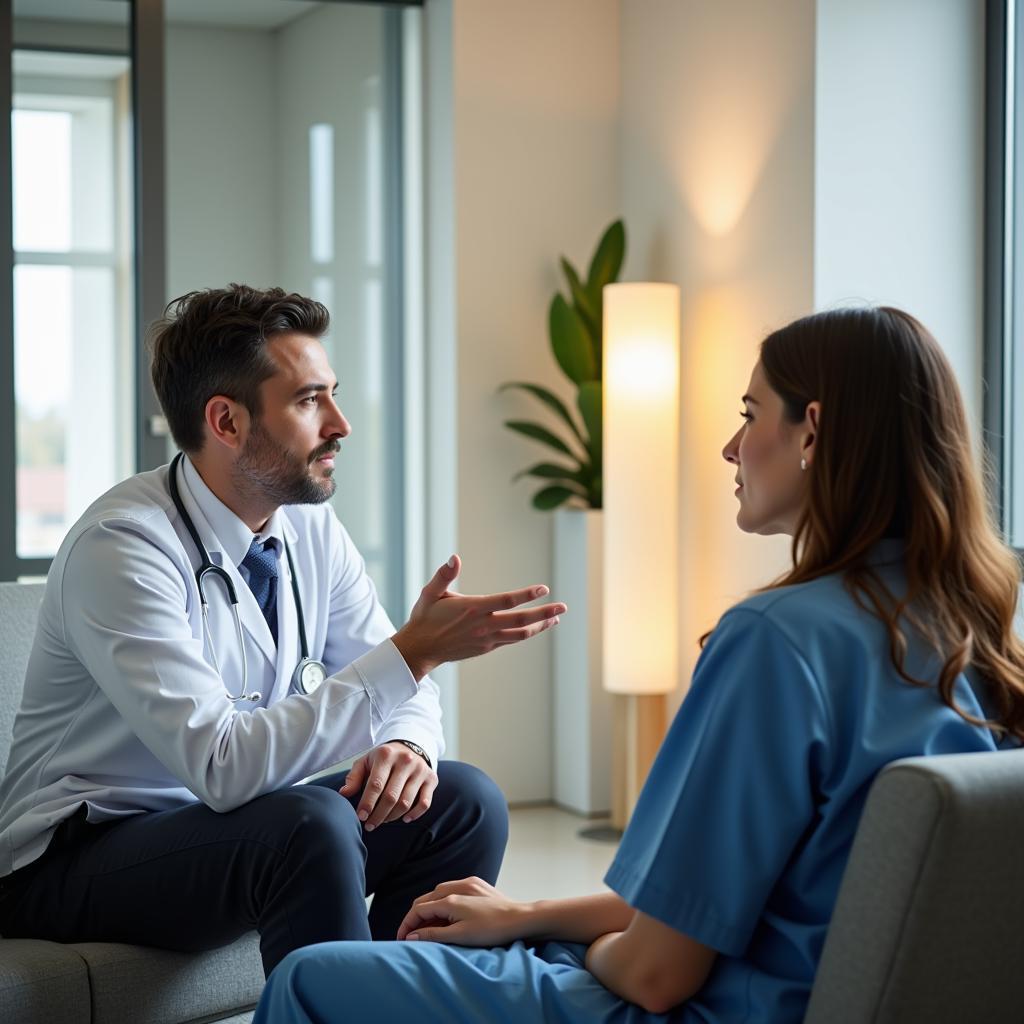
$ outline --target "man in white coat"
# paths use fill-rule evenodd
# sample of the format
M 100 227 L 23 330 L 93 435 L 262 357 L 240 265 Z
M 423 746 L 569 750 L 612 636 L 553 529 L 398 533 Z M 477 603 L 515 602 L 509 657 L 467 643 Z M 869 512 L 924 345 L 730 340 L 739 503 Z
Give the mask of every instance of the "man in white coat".
M 443 747 L 437 687 L 427 675 L 436 666 L 529 638 L 556 623 L 565 606 L 557 603 L 521 607 L 548 594 L 544 586 L 473 598 L 450 590 L 460 568 L 456 555 L 426 584 L 406 624 L 394 630 L 350 538 L 326 501 L 335 491 L 334 455 L 351 428 L 335 401 L 337 383 L 320 341 L 329 323 L 325 307 L 299 295 L 234 285 L 182 296 L 154 328 L 152 377 L 181 456 L 170 465 L 123 481 L 96 501 L 72 528 L 52 563 L 0 798 L 0 934 L 63 941 L 124 941 L 189 951 L 215 947 L 257 928 L 266 972 L 295 947 L 333 939 L 393 938 L 413 899 L 454 876 L 496 880 L 507 837 L 507 806 L 493 781 L 472 766 L 439 760 Z M 309 776 L 359 753 L 352 770 L 296 785 Z

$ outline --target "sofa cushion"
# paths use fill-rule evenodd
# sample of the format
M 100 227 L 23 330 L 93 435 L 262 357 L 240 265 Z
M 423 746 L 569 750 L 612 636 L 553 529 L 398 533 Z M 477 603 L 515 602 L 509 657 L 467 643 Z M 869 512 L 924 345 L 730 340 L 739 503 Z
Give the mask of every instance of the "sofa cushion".
M 45 588 L 45 584 L 0 583 L 0 678 L 0 777 L 2 775 L 8 759 L 11 743 L 13 722 L 21 702 L 25 672 L 35 633 L 39 610 Z
M 69 946 L 85 961 L 92 992 L 93 1024 L 123 1024 L 127 1021 L 144 1021 L 148 1024 L 171 1024 L 215 1019 L 253 1007 L 259 998 L 264 982 L 257 934 L 251 933 L 229 946 L 196 955 L 116 943 L 80 943 Z
M 89 977 L 84 960 L 72 948 L 54 943 L 31 939 L 0 939 L 0 1020 L 7 1024 L 37 1024 L 44 1021 L 48 1024 L 86 1024 L 90 1021 Z

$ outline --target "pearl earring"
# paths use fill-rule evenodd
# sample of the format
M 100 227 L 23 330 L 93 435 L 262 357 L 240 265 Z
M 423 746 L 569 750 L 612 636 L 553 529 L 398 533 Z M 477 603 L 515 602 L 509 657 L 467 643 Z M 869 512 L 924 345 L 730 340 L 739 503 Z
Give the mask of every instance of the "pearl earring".
M 806 458 L 802 458 L 800 463 L 801 469 L 802 471 L 806 471 L 807 467 L 807 463 Z

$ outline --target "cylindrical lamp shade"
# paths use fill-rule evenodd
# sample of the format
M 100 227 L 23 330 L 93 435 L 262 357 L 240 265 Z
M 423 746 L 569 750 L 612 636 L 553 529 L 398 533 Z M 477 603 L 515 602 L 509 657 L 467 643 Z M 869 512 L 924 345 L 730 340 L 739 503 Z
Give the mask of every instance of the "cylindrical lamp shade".
M 674 285 L 654 283 L 610 284 L 603 289 L 603 485 L 604 535 L 604 686 L 610 692 L 636 695 L 669 693 L 678 685 L 678 578 L 679 368 L 679 288 Z

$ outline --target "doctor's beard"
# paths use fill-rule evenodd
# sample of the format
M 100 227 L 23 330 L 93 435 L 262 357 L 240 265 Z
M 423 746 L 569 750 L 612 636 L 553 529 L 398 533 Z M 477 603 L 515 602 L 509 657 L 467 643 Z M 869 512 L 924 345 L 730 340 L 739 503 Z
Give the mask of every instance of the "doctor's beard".
M 340 449 L 340 444 L 334 440 L 319 447 L 305 459 L 272 438 L 262 425 L 255 421 L 235 465 L 236 483 L 241 490 L 257 490 L 278 505 L 319 504 L 333 496 L 337 486 L 330 469 L 325 479 L 317 480 L 312 475 L 311 468 L 317 458 Z

